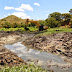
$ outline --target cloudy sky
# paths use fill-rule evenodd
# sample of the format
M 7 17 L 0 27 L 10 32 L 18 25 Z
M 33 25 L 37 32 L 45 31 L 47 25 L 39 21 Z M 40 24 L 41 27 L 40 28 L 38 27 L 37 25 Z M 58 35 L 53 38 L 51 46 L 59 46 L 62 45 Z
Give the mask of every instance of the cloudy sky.
M 40 19 L 46 19 L 50 13 L 57 12 L 63 13 L 67 13 L 72 7 L 72 0 L 0 0 L 0 19 L 5 17 L 9 15 L 14 15 L 23 19 L 28 18 L 37 20 Z

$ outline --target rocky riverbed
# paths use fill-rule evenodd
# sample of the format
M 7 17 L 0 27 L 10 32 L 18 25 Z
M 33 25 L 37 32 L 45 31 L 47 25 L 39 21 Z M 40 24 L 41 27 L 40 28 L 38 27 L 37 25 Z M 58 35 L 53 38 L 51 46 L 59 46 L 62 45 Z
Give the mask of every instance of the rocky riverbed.
M 44 51 L 53 53 L 54 54 L 59 55 L 67 62 L 71 63 L 72 65 L 72 32 L 66 32 L 62 33 L 59 33 L 46 36 L 39 36 L 30 38 L 22 42 L 22 44 L 27 45 L 29 47 L 37 49 Z
M 28 38 L 34 36 L 32 35 L 28 35 L 27 33 L 23 34 L 22 34 L 19 32 L 15 31 L 13 32 L 9 31 L 5 32 L 6 31 L 0 31 L 0 68 L 6 65 L 13 66 L 15 65 L 26 64 L 26 62 L 23 62 L 25 61 L 20 58 L 14 53 L 10 51 L 6 48 L 3 46 L 7 44 L 12 44 L 18 42 L 18 41 L 22 41 Z
M 42 36 L 33 36 L 36 34 L 27 33 L 21 34 L 20 32 L 16 32 L 15 30 L 15 32 L 11 32 L 7 31 L 7 32 L 2 31 L 1 33 L 0 31 L 0 68 L 5 65 L 9 65 L 10 66 L 24 64 L 22 63 L 26 64 L 26 62 L 24 62 L 24 60 L 19 57 L 13 52 L 9 51 L 9 49 L 4 47 L 4 45 L 9 44 L 7 45 L 11 44 L 9 45 L 16 43 L 20 41 L 21 42 L 23 42 L 21 43 L 30 48 L 32 48 L 36 49 L 46 52 L 50 53 L 49 52 L 59 56 L 68 64 L 58 64 L 52 61 L 48 61 L 47 64 L 48 64 L 48 68 L 51 67 L 52 69 L 55 68 L 54 70 L 56 71 L 58 67 L 60 70 L 60 67 L 63 68 L 67 69 L 67 67 L 69 71 L 70 69 L 70 72 L 71 72 L 72 64 L 72 32 L 67 32 L 54 34 L 50 35 Z M 38 62 L 39 65 L 40 62 L 38 61 L 38 59 L 36 63 Z

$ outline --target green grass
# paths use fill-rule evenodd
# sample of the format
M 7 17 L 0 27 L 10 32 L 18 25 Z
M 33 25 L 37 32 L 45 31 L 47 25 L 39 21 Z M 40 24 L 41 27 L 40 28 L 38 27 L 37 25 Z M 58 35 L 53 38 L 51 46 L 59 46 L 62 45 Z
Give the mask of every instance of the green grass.
M 38 67 L 31 65 L 20 65 L 22 66 L 17 66 L 9 68 L 11 67 L 8 67 L 0 70 L 0 72 L 49 72 L 45 70 L 40 67 Z
M 11 31 L 22 30 L 26 30 L 23 28 L 0 28 L 0 31 Z
M 22 27 L 20 28 L 0 28 L 0 31 L 12 31 L 21 30 L 25 31 L 26 30 Z M 39 28 L 33 27 L 28 27 L 30 31 L 37 31 L 38 29 Z
M 38 28 L 36 27 L 28 27 L 30 31 L 38 31 Z
M 72 28 L 49 28 L 49 29 L 42 31 L 43 32 L 37 35 L 46 35 L 55 33 L 68 32 L 72 32 Z M 23 28 L 8 28 L 10 29 L 4 28 L 0 28 L 0 31 L 14 31 L 19 30 L 24 31 L 26 30 L 22 27 Z M 35 32 L 39 31 L 38 30 L 38 28 L 36 27 L 28 27 L 30 31 Z M 57 30 L 57 31 L 56 32 L 56 30 Z
M 68 32 L 72 32 L 72 28 L 50 28 L 46 30 L 39 34 L 37 35 L 47 35 L 57 33 Z

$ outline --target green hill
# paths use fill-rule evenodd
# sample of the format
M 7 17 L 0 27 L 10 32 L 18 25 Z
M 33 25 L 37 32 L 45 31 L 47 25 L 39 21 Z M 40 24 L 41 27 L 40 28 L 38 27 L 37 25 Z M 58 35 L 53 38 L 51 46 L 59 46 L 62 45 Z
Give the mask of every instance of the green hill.
M 5 22 L 9 22 L 11 24 L 16 23 L 20 24 L 21 23 L 25 23 L 26 19 L 22 19 L 17 17 L 13 15 L 11 15 L 7 17 L 0 20 L 0 24 L 4 24 Z

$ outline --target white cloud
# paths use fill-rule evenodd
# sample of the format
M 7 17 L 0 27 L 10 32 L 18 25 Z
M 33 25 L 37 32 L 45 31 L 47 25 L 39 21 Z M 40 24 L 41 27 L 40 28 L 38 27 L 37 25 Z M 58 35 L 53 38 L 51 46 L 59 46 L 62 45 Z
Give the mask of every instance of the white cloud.
M 29 11 L 33 11 L 33 8 L 28 4 L 21 4 L 21 7 L 19 8 L 24 9 Z
M 23 12 L 15 12 L 11 14 L 14 15 L 20 18 L 24 19 L 29 18 L 29 19 L 32 18 Z
M 11 7 L 5 6 L 4 10 L 5 8 L 5 10 L 14 9 L 14 7 Z
M 1 17 L 0 19 L 2 19 Z
M 40 4 L 36 2 L 35 1 L 34 5 L 40 6 Z
M 24 11 L 24 9 L 19 8 L 15 8 L 16 11 Z
M 33 11 L 33 8 L 28 4 L 21 4 L 21 6 L 17 8 L 13 7 L 5 6 L 5 8 L 3 9 L 8 10 L 13 9 L 17 11 L 22 11 L 23 13 L 24 10 Z
M 11 7 L 5 6 L 5 8 L 3 9 L 8 10 L 12 9 L 19 12 L 14 12 L 11 14 L 9 13 L 8 15 L 14 15 L 18 17 L 23 19 L 28 18 L 30 19 L 31 17 L 25 13 L 24 12 L 25 10 L 29 11 L 33 11 L 33 8 L 28 4 L 21 4 L 21 6 L 16 8 L 15 7 Z

